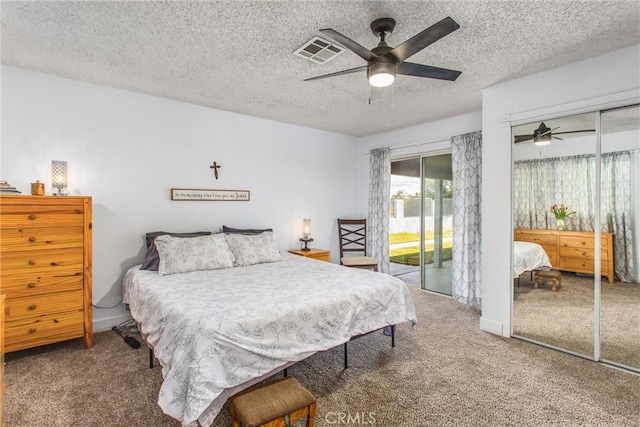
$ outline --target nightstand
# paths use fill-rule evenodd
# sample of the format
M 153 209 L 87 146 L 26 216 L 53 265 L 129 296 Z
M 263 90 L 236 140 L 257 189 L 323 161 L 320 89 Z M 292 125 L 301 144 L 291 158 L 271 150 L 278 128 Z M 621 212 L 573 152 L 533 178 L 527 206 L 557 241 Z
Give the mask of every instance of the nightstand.
M 307 257 L 315 259 L 322 261 L 330 262 L 330 251 L 321 249 L 313 248 L 309 248 L 311 249 L 307 251 L 297 250 L 290 250 L 289 252 L 296 255 Z

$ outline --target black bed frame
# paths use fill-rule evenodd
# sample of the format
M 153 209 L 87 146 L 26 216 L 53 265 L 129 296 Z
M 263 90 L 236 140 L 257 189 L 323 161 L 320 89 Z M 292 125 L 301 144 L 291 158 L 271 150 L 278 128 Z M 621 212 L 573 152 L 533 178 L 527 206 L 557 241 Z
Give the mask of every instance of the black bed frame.
M 344 369 L 348 369 L 348 345 L 349 341 L 356 339 L 374 332 L 382 330 L 386 332 L 387 328 L 391 329 L 390 330 L 391 342 L 391 347 L 394 348 L 395 346 L 395 333 L 396 325 L 390 325 L 383 328 L 362 334 L 351 337 L 350 340 L 343 344 L 344 348 Z M 154 358 L 153 349 L 147 345 L 149 349 L 149 368 L 154 368 Z M 284 368 L 284 374 L 285 378 L 288 375 L 287 368 Z

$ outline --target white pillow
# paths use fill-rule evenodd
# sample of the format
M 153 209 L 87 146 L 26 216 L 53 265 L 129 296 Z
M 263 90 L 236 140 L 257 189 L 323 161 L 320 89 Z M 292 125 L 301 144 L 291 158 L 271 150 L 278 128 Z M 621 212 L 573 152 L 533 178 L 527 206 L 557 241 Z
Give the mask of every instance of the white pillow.
M 207 236 L 186 238 L 175 237 L 168 235 L 159 236 L 154 240 L 159 254 L 159 264 L 158 271 L 159 275 L 166 275 L 201 270 L 210 270 L 233 267 L 234 258 L 224 237 L 221 233 Z
M 283 257 L 276 247 L 274 234 L 271 232 L 263 232 L 257 235 L 225 234 L 225 238 L 232 253 L 235 259 L 234 266 L 246 266 L 260 263 L 281 261 Z

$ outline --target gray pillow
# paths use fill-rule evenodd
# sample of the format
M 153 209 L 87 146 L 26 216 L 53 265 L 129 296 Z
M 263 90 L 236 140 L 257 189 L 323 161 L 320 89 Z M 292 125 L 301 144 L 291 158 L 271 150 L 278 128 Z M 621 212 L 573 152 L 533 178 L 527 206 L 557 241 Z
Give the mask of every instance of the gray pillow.
M 143 270 L 158 271 L 159 265 L 159 254 L 155 245 L 155 239 L 162 235 L 169 235 L 175 237 L 179 237 L 186 238 L 203 236 L 213 234 L 210 232 L 203 232 L 179 233 L 175 233 L 161 231 L 146 233 L 147 254 L 143 263 L 140 269 Z
M 218 234 L 188 238 L 182 238 L 166 235 L 160 236 L 155 240 L 155 244 L 160 256 L 158 272 L 160 276 L 171 274 L 182 273 L 200 270 L 212 270 L 233 267 L 234 261 L 234 257 L 228 245 L 224 234 L 218 232 Z
M 234 234 L 251 235 L 255 235 L 260 234 L 264 232 L 272 232 L 273 230 L 272 228 L 264 229 L 239 229 L 228 227 L 224 225 L 223 226 L 223 232 L 227 234 Z

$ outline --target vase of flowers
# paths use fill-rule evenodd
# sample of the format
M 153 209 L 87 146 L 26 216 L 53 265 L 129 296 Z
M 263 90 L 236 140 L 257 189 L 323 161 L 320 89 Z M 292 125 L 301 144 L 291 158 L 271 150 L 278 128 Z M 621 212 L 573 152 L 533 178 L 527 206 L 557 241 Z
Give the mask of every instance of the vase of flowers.
M 564 230 L 566 226 L 565 224 L 565 220 L 576 213 L 576 211 L 572 211 L 566 206 L 562 204 L 559 205 L 555 204 L 550 209 L 554 215 L 556 219 L 556 225 L 558 230 Z

